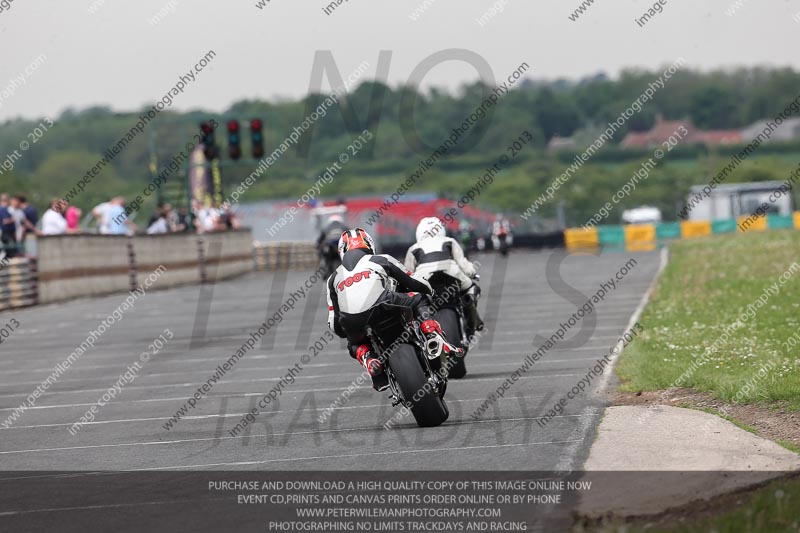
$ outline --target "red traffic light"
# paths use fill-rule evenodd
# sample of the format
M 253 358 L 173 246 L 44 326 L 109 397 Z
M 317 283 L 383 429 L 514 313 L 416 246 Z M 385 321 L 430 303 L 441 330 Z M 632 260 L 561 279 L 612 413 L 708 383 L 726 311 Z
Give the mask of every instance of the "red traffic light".
M 210 123 L 205 122 L 200 124 L 201 131 L 204 135 L 208 135 L 212 133 L 213 133 L 213 128 L 210 124 Z
M 229 120 L 227 124 L 227 128 L 228 132 L 234 133 L 239 131 L 239 122 L 235 120 Z
M 252 154 L 254 158 L 259 159 L 264 156 L 264 142 L 262 130 L 262 119 L 255 118 L 250 120 L 250 128 L 252 148 Z

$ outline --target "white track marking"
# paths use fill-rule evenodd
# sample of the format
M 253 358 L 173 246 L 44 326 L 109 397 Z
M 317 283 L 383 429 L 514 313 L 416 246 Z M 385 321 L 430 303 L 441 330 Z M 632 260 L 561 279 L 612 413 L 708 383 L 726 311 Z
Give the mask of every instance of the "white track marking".
M 191 382 L 189 383 L 169 383 L 139 386 L 128 386 L 123 390 L 173 389 L 179 387 L 192 387 L 197 388 L 205 382 L 197 383 Z M 269 382 L 279 382 L 282 378 L 259 378 L 250 380 L 220 380 L 215 385 Z M 39 397 L 71 394 L 80 394 L 88 392 L 105 392 L 109 387 L 98 389 L 86 389 L 74 391 L 47 392 Z M 519 379 L 549 379 L 559 377 L 576 377 L 580 374 L 549 374 L 547 375 L 524 375 Z M 356 380 L 357 376 L 349 373 L 335 375 L 329 374 L 314 376 L 305 376 L 305 378 L 313 378 L 317 379 L 335 377 L 351 377 Z M 344 386 L 344 388 L 295 390 L 286 391 L 292 393 L 326 391 L 341 391 L 348 387 Z M 496 377 L 490 378 L 476 378 L 469 381 L 473 382 L 489 381 L 500 379 Z M 32 410 L 46 408 L 51 406 L 33 406 L 25 410 Z M 12 397 L 25 398 L 18 394 L 7 394 L 0 397 Z M 0 411 L 14 411 L 17 407 L 0 408 Z M 155 401 L 147 398 L 147 400 L 131 400 L 130 403 L 136 402 Z M 92 405 L 96 402 L 89 403 L 73 404 L 74 406 Z M 304 376 L 295 376 L 296 381 Z M 186 397 L 180 399 L 186 401 Z
M 171 376 L 175 375 L 184 376 L 191 374 L 198 374 L 205 375 L 213 372 L 217 369 L 200 369 L 196 370 L 177 371 L 158 373 L 145 373 L 139 374 L 139 377 L 144 377 L 149 378 Z M 112 383 L 119 379 L 120 373 L 110 375 L 97 375 L 92 377 L 59 379 L 57 383 L 73 383 L 85 381 L 101 381 L 112 380 Z M 278 366 L 258 367 L 236 367 L 236 369 L 229 371 L 229 374 L 237 370 L 241 371 L 254 372 L 285 371 L 288 369 L 286 365 L 276 365 Z M 41 380 L 34 381 L 16 381 L 4 383 L 0 383 L 0 389 L 16 385 L 37 385 L 41 384 Z M 306 364 L 303 369 L 334 367 L 340 367 L 344 366 L 342 362 L 332 363 Z M 553 362 L 562 362 L 581 361 L 581 359 L 561 359 Z M 514 361 L 497 362 L 496 365 L 505 365 L 516 364 Z M 480 356 L 485 357 L 492 356 L 496 359 L 493 354 L 478 354 L 474 357 Z M 346 374 L 334 374 L 337 376 Z M 618 327 L 613 330 L 619 331 Z M 89 370 L 83 368 L 80 370 Z
M 631 316 L 623 333 L 631 330 L 640 317 L 650 298 L 660 276 L 667 264 L 668 260 L 668 248 L 665 247 L 661 249 L 659 267 L 642 298 Z M 616 354 L 612 353 L 611 360 L 599 378 L 597 385 L 594 389 L 595 395 L 600 395 L 606 392 L 612 372 L 623 349 L 623 341 L 619 340 L 616 345 Z
M 56 508 L 35 509 L 15 511 L 0 512 L 0 517 L 5 516 L 11 516 L 40 513 L 76 511 L 97 510 L 102 509 L 132 507 L 143 506 L 166 505 L 184 505 L 187 503 L 199 501 L 197 500 L 176 500 L 174 501 L 164 501 L 148 502 L 126 503 L 99 505 Z M 230 498 L 203 498 L 202 502 L 213 501 L 230 501 Z
M 563 452 L 559 456 L 558 462 L 555 468 L 556 471 L 574 471 L 579 465 L 575 465 L 578 455 L 579 448 L 585 443 L 589 433 L 594 428 L 594 419 L 601 416 L 597 409 L 587 406 L 579 416 L 578 423 L 568 438 L 572 443 L 567 445 Z
M 142 422 L 170 420 L 171 416 L 166 417 L 134 418 L 87 422 L 83 426 L 112 424 L 117 423 Z M 249 412 L 242 412 L 240 413 L 232 413 L 221 415 L 217 414 L 207 415 L 191 415 L 182 417 L 181 420 L 202 420 L 219 418 L 240 417 L 245 416 Z M 27 429 L 72 426 L 72 423 L 54 423 L 52 424 L 42 424 L 22 426 L 12 426 L 8 428 L 4 428 L 0 427 L 0 431 L 9 431 L 21 429 Z M 371 404 L 369 405 L 345 406 L 340 406 L 333 408 L 334 411 L 345 410 L 370 409 L 385 407 L 386 404 Z M 507 398 L 499 398 L 495 401 L 505 401 L 529 399 L 542 399 L 544 396 L 515 396 Z M 482 398 L 462 399 L 448 399 L 447 403 L 483 402 L 487 398 L 481 397 Z M 268 411 L 268 414 L 291 413 L 296 412 L 296 409 L 284 409 L 286 410 Z M 303 410 L 310 412 L 327 411 L 330 407 L 321 407 L 317 408 L 309 408 Z
M 65 447 L 42 448 L 0 451 L 0 455 L 5 455 L 67 451 L 107 448 L 117 448 L 141 446 L 174 445 L 172 444 L 194 443 L 224 440 L 228 441 L 264 437 L 269 437 L 265 434 L 249 434 L 247 435 L 212 437 L 208 438 L 179 439 L 164 441 L 149 441 L 129 443 L 101 444 Z M 275 438 L 280 437 L 300 435 L 309 435 L 361 431 L 375 431 L 382 432 L 386 431 L 383 426 L 374 426 L 370 427 L 341 428 L 321 430 L 288 432 L 274 435 Z M 454 421 L 439 427 L 451 427 L 456 428 L 469 425 L 502 423 L 541 419 L 545 417 L 520 417 L 516 418 L 469 420 Z M 585 415 L 559 415 L 552 418 L 577 418 Z
M 165 470 L 182 469 L 195 469 L 206 468 L 214 466 L 250 466 L 278 462 L 305 461 L 356 457 L 389 455 L 413 453 L 416 454 L 425 454 L 433 452 L 443 452 L 484 449 L 519 447 L 542 445 L 567 444 L 572 441 L 545 441 L 539 442 L 497 445 L 488 445 L 460 447 L 405 450 L 377 452 L 366 452 L 351 454 L 346 454 L 278 459 L 273 459 L 258 461 L 215 463 L 182 466 L 162 467 L 134 470 L 133 471 Z

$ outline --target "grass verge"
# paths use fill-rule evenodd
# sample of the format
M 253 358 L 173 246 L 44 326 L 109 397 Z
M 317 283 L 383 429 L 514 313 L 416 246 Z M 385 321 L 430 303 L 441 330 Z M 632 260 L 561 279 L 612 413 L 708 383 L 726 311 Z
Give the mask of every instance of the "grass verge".
M 719 533 L 760 532 L 781 532 L 800 531 L 800 518 L 797 511 L 800 507 L 800 478 L 775 481 L 767 486 L 749 493 L 726 497 L 726 502 L 720 505 L 724 508 L 736 508 L 730 511 L 720 510 L 719 507 L 699 512 L 700 517 L 697 510 L 688 515 L 680 515 L 668 517 L 670 525 L 659 524 L 639 525 L 625 528 L 628 532 L 671 533 L 704 533 L 713 531 Z
M 706 392 L 723 401 L 731 403 L 756 403 L 787 402 L 791 410 L 800 410 L 800 251 L 800 231 L 785 230 L 721 235 L 678 242 L 671 249 L 670 263 L 662 274 L 652 298 L 640 321 L 645 330 L 624 352 L 617 368 L 623 391 L 661 390 L 680 386 Z

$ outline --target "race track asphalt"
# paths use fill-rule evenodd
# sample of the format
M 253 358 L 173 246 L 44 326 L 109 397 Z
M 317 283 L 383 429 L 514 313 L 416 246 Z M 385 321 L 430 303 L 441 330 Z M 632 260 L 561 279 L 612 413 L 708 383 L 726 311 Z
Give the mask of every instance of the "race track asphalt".
M 167 470 L 402 470 L 459 470 L 558 471 L 581 470 L 604 406 L 602 396 L 591 393 L 605 378 L 592 378 L 590 390 L 567 403 L 565 410 L 542 427 L 537 423 L 618 341 L 659 267 L 658 252 L 565 255 L 563 251 L 514 251 L 507 259 L 494 255 L 480 255 L 483 294 L 480 305 L 488 330 L 467 359 L 469 373 L 464 380 L 451 381 L 446 394 L 451 416 L 442 428 L 419 429 L 409 415 L 387 430 L 383 425 L 397 413 L 385 393 L 377 393 L 365 382 L 324 421 L 319 417 L 361 373 L 337 337 L 314 358 L 308 347 L 325 336 L 327 311 L 320 281 L 205 396 L 167 431 L 163 426 L 188 399 L 309 276 L 311 271 L 257 272 L 206 287 L 190 286 L 158 291 L 158 283 L 98 339 L 10 428 L 0 428 L 0 463 L 6 477 L 10 471 Z M 126 297 L 117 294 L 2 313 L 0 323 L 15 318 L 21 326 L 0 348 L 0 424 Z M 476 420 L 471 415 L 535 349 L 534 337 L 550 337 L 585 301 L 632 259 L 628 271 L 593 312 L 589 313 Z M 174 337 L 144 364 L 139 374 L 73 436 L 69 430 L 167 328 Z M 303 368 L 243 433 L 232 437 L 228 431 L 297 363 Z M 301 364 L 304 353 L 311 361 Z
M 590 393 L 570 401 L 562 414 L 542 428 L 535 422 L 591 369 L 619 338 L 658 268 L 658 253 L 563 256 L 562 252 L 515 252 L 507 259 L 492 255 L 480 256 L 483 292 L 480 306 L 489 330 L 468 357 L 469 375 L 463 380 L 451 381 L 446 396 L 452 414 L 444 427 L 420 430 L 409 415 L 389 431 L 382 427 L 396 412 L 385 394 L 376 393 L 365 383 L 323 423 L 318 417 L 360 375 L 360 368 L 348 357 L 339 338 L 322 349 L 243 434 L 231 438 L 229 431 L 288 371 L 327 330 L 322 283 L 317 283 L 297 305 L 169 431 L 162 426 L 229 356 L 235 352 L 264 319 L 309 278 L 310 272 L 257 273 L 204 288 L 193 286 L 148 292 L 50 387 L 9 429 L 0 429 L 0 460 L 5 470 L 168 469 L 398 469 L 579 470 L 603 405 Z M 123 294 L 6 312 L 1 318 L 18 320 L 22 328 L 3 344 L 0 360 L 0 412 L 3 420 L 123 301 Z M 578 321 L 565 338 L 577 336 L 576 347 L 555 345 L 476 421 L 470 414 L 532 353 L 534 336 L 550 337 L 602 283 L 611 278 L 632 257 L 636 263 L 593 313 Z M 162 351 L 143 364 L 141 373 L 73 437 L 68 430 L 166 328 L 175 334 Z

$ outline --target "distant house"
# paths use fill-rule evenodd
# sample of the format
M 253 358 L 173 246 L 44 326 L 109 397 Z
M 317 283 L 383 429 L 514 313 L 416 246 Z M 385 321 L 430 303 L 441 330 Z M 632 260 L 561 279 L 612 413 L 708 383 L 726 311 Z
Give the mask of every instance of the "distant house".
M 662 115 L 658 114 L 654 125 L 649 131 L 628 133 L 621 143 L 622 148 L 645 148 L 657 146 L 667 141 L 674 135 L 683 143 L 694 144 L 704 144 L 712 146 L 741 143 L 743 139 L 742 132 L 738 130 L 714 130 L 704 131 L 697 129 L 690 119 L 671 121 L 665 120 Z
M 684 134 L 686 139 L 691 138 L 697 130 L 690 120 L 681 120 L 671 121 L 665 120 L 661 114 L 657 114 L 654 126 L 649 131 L 643 132 L 632 132 L 628 133 L 621 143 L 621 147 L 626 148 L 646 148 L 660 145 L 678 132 L 688 131 L 688 134 Z
M 784 120 L 781 125 L 777 125 L 769 140 L 782 141 L 791 141 L 800 138 L 800 118 L 790 118 Z M 749 141 L 757 137 L 767 128 L 770 121 L 766 120 L 760 120 L 742 130 L 743 139 Z
M 560 137 L 556 135 L 550 139 L 547 146 L 548 150 L 554 151 L 563 150 L 570 150 L 575 149 L 577 145 L 573 137 Z
M 714 146 L 736 144 L 740 144 L 744 142 L 744 137 L 740 130 L 709 130 L 705 131 L 697 130 L 691 140 L 691 142 L 710 146 Z

